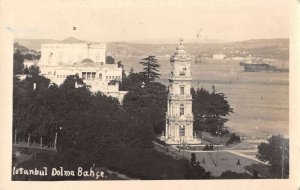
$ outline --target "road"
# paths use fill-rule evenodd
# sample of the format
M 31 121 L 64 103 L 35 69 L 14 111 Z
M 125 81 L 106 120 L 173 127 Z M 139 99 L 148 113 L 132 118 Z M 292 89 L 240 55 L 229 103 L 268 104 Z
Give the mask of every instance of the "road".
M 252 175 L 250 172 L 245 169 L 245 167 L 254 164 L 266 164 L 251 156 L 241 153 L 246 150 L 241 151 L 239 150 L 226 150 L 202 151 L 203 150 L 197 151 L 180 151 L 174 146 L 168 146 L 168 152 L 165 146 L 155 143 L 154 143 L 157 150 L 162 151 L 172 156 L 177 159 L 185 157 L 189 161 L 191 157 L 191 153 L 195 153 L 196 157 L 196 161 L 199 161 L 201 166 L 206 170 L 211 172 L 215 176 L 219 176 L 225 171 L 230 170 L 239 173 L 248 173 Z

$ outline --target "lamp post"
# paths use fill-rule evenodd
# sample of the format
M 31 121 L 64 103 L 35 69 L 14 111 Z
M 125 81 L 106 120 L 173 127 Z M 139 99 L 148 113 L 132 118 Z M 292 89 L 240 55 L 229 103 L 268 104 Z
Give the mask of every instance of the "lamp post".
M 216 161 L 216 166 L 218 166 L 218 155 L 219 151 L 218 150 L 218 145 L 220 144 L 218 141 L 216 147 L 217 145 L 216 149 L 217 147 Z M 219 126 L 218 124 L 218 128 L 216 132 L 217 135 L 220 135 L 221 133 L 219 130 Z
M 57 145 L 58 131 L 56 126 L 56 130 L 54 144 L 54 150 L 57 150 Z M 59 130 L 63 129 L 61 128 L 63 127 L 59 127 Z

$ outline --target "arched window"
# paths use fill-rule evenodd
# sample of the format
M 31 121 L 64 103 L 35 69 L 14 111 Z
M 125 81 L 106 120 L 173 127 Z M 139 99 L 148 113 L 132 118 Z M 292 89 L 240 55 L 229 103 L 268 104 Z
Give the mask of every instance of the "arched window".
M 184 115 L 184 105 L 182 103 L 180 106 L 180 116 L 183 115 Z
M 184 86 L 180 86 L 180 95 L 184 95 Z

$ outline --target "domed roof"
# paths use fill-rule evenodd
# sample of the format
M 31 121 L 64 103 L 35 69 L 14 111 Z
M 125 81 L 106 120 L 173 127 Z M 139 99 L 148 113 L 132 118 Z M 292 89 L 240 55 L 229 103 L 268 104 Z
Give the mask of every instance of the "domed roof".
M 176 47 L 176 50 L 185 50 L 185 48 L 181 43 L 180 45 Z
M 75 63 L 73 66 L 82 67 L 95 67 L 99 65 L 97 64 L 93 61 L 93 60 L 89 58 L 86 58 L 84 59 L 80 62 Z
M 184 46 L 183 46 L 181 42 L 179 43 L 181 44 L 176 47 L 176 52 L 171 56 L 170 60 L 171 62 L 178 61 L 182 61 L 180 62 L 186 61 L 190 61 L 191 59 L 189 55 L 186 51 Z
M 89 58 L 86 58 L 82 60 L 81 63 L 89 64 L 90 63 L 94 63 L 94 61 L 93 60 Z

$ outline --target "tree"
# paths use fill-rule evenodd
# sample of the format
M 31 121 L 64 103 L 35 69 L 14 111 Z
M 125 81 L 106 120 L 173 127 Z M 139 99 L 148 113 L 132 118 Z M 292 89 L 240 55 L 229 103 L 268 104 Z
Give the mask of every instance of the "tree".
M 106 96 L 100 92 L 92 94 L 84 85 L 75 86 L 83 81 L 76 75 L 68 76 L 62 85 L 58 86 L 54 84 L 50 85 L 50 81 L 39 74 L 39 69 L 35 67 L 29 69 L 30 74 L 25 80 L 21 81 L 14 77 L 14 109 L 13 124 L 14 128 L 22 129 L 27 134 L 31 134 L 31 137 L 36 139 L 43 138 L 43 143 L 48 145 L 52 144 L 57 133 L 57 144 L 58 150 L 57 154 L 62 156 L 56 157 L 52 160 L 48 157 L 45 159 L 32 159 L 26 167 L 37 163 L 37 167 L 44 166 L 55 167 L 60 166 L 73 169 L 72 162 L 74 162 L 74 167 L 86 158 L 80 155 L 87 155 L 89 164 L 94 162 L 100 166 L 106 166 L 131 176 L 143 179 L 182 179 L 186 176 L 204 178 L 208 177 L 206 171 L 199 166 L 199 170 L 197 175 L 194 167 L 185 159 L 176 160 L 172 157 L 159 152 L 154 149 L 152 142 L 155 138 L 153 131 L 160 133 L 165 123 L 165 116 L 167 100 L 167 90 L 165 86 L 157 82 L 153 82 L 143 87 L 141 85 L 144 76 L 140 73 L 133 73 L 124 82 L 123 87 L 131 90 L 125 95 L 123 107 L 120 105 L 117 99 Z M 37 88 L 33 91 L 32 84 L 37 83 Z
M 38 66 L 32 66 L 34 65 L 30 66 L 28 72 L 31 76 L 35 77 L 39 76 L 40 72 L 40 71 Z
M 222 172 L 222 174 L 217 178 L 222 179 L 251 179 L 254 177 L 250 175 L 251 174 L 245 173 L 239 173 L 232 171 L 227 170 L 227 171 Z
M 134 72 L 133 66 L 132 68 L 131 66 L 129 73 L 129 75 L 133 74 Z
M 133 88 L 124 96 L 123 105 L 124 109 L 136 117 L 138 117 L 146 124 L 150 124 L 155 134 L 160 134 L 164 128 L 165 124 L 165 115 L 167 107 L 167 90 L 165 86 L 159 83 L 153 82 L 155 83 L 150 83 L 143 88 L 141 87 L 141 83 L 140 79 L 141 75 L 137 74 L 133 74 L 135 78 L 132 82 L 128 81 L 129 84 L 133 84 Z
M 159 71 L 159 64 L 157 64 L 157 58 L 156 60 L 155 56 L 149 56 L 147 57 L 142 59 L 142 61 L 140 62 L 138 62 L 144 66 L 143 72 L 141 72 L 145 77 L 146 81 L 145 82 L 147 83 L 156 81 L 154 80 L 158 78 L 159 78 L 160 74 L 158 73 Z
M 234 133 L 230 135 L 230 137 L 226 143 L 227 146 L 230 144 L 237 142 L 240 142 L 241 141 L 241 137 Z
M 258 147 L 258 154 L 255 156 L 260 160 L 266 162 L 266 161 L 271 165 L 271 169 L 270 172 L 277 178 L 288 178 L 289 174 L 289 140 L 285 138 L 284 139 L 282 135 L 274 135 L 268 139 L 268 143 L 261 143 Z
M 122 81 L 119 86 L 120 90 L 127 91 L 134 91 L 140 89 L 142 87 L 142 83 L 143 83 L 145 79 L 143 75 L 140 73 L 133 73 L 128 76 L 122 79 Z
M 193 105 L 192 110 L 195 118 L 194 125 L 195 130 L 201 130 L 208 131 L 214 135 L 226 132 L 224 128 L 224 125 L 227 120 L 225 117 L 231 113 L 233 113 L 233 109 L 230 106 L 223 93 L 216 93 L 214 92 L 210 93 L 206 90 L 202 88 L 196 90 L 192 87 L 191 93 L 193 100 Z
M 196 157 L 195 153 L 191 153 L 191 162 L 193 165 L 196 161 Z
M 23 72 L 24 74 L 28 75 L 29 74 L 29 70 L 27 66 L 26 66 Z
M 126 72 L 125 74 L 124 64 L 123 66 L 122 61 L 118 61 L 117 64 L 118 64 L 118 68 L 122 68 L 122 79 L 126 78 Z
M 67 76 L 67 77 L 63 83 L 60 88 L 66 90 L 73 90 L 79 86 L 86 88 L 87 87 L 81 78 L 77 75 L 71 75 Z
M 106 56 L 106 64 L 115 64 L 115 59 L 111 56 Z
M 211 172 L 207 171 L 206 172 L 204 168 L 200 166 L 200 162 L 197 162 L 195 166 L 194 165 L 195 171 L 195 179 L 210 179 L 211 177 Z
M 24 63 L 23 65 L 24 60 L 24 56 L 22 54 L 20 50 L 18 50 L 14 53 L 13 58 L 13 70 L 14 74 L 22 74 L 22 72 L 24 68 Z

